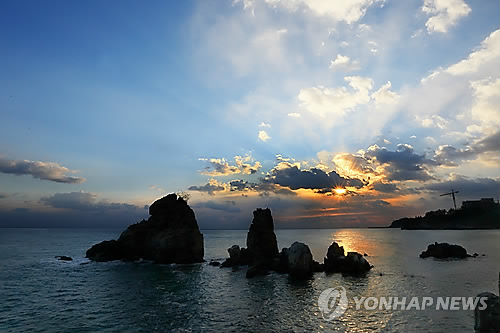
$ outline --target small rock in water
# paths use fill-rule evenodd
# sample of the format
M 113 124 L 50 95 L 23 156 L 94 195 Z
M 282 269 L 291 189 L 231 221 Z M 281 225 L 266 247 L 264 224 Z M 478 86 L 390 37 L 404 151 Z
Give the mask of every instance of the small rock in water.
M 459 245 L 444 243 L 440 243 L 434 242 L 436 243 L 428 245 L 427 250 L 422 252 L 420 255 L 420 258 L 424 258 L 431 257 L 442 259 L 447 258 L 462 258 L 471 257 L 467 253 L 466 249 Z
M 73 259 L 71 257 L 67 256 L 55 256 L 56 259 L 63 261 L 72 261 Z

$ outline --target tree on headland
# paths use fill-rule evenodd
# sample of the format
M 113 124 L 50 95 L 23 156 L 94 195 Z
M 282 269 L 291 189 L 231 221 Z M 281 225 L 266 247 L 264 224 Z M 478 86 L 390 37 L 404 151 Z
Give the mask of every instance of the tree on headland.
M 176 192 L 176 195 L 181 198 L 185 201 L 188 202 L 188 201 L 191 197 L 191 194 L 187 192 L 183 191 L 179 191 L 181 192 Z

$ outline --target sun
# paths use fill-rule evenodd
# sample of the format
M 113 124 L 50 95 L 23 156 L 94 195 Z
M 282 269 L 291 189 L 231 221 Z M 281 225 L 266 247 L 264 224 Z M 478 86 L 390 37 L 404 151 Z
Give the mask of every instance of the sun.
M 344 188 L 335 188 L 334 191 L 336 194 L 341 195 L 346 194 L 347 190 Z

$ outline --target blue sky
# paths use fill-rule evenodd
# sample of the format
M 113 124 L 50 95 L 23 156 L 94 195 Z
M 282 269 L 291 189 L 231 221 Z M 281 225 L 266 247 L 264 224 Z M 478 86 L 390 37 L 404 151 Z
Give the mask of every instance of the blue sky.
M 496 1 L 439 0 L 383 1 L 244 0 L 240 1 L 184 1 L 180 2 L 96 1 L 5 1 L 0 4 L 0 214 L 1 225 L 115 226 L 128 224 L 148 215 L 144 207 L 168 192 L 188 191 L 200 225 L 205 228 L 246 228 L 255 206 L 271 206 L 279 227 L 326 227 L 383 225 L 398 217 L 451 206 L 439 193 L 453 187 L 461 191 L 458 201 L 486 196 L 498 198 L 500 190 L 499 156 L 500 94 L 500 3 Z

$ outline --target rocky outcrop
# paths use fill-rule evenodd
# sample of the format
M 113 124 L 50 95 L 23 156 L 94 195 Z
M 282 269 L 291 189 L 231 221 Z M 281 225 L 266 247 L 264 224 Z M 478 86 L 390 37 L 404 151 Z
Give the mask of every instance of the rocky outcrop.
M 221 267 L 231 267 L 245 265 L 249 266 L 246 275 L 247 279 L 257 276 L 266 275 L 273 271 L 281 273 L 288 273 L 292 276 L 303 278 L 311 276 L 313 272 L 319 272 L 324 271 L 324 265 L 313 260 L 312 254 L 308 246 L 302 243 L 296 242 L 289 248 L 283 248 L 279 254 L 276 236 L 274 232 L 274 224 L 270 209 L 262 209 L 258 208 L 253 213 L 254 217 L 249 229 L 247 236 L 247 248 L 241 248 L 237 245 L 233 245 L 228 249 L 229 257 L 221 265 Z
M 153 203 L 149 208 L 150 218 L 130 226 L 121 234 L 118 240 L 104 241 L 91 247 L 86 253 L 86 257 L 95 261 L 123 260 L 127 261 L 140 259 L 151 260 L 157 263 L 167 264 L 174 263 L 184 264 L 189 263 L 202 262 L 204 253 L 203 236 L 200 231 L 193 211 L 184 199 L 174 194 L 169 194 Z
M 298 277 L 307 277 L 312 275 L 313 271 L 313 257 L 309 247 L 305 244 L 298 242 L 294 242 L 287 251 L 287 255 L 288 271 L 291 276 Z
M 327 255 L 324 259 L 324 266 L 325 272 L 330 273 L 339 273 L 351 275 L 358 275 L 367 273 L 372 267 L 364 257 L 360 253 L 354 252 L 348 252 L 346 257 L 344 254 L 344 248 L 340 246 L 335 242 L 333 242 L 328 249 Z
M 253 213 L 254 217 L 249 229 L 247 236 L 247 248 L 241 248 L 237 245 L 233 245 L 228 251 L 230 257 L 223 262 L 221 267 L 231 267 L 245 265 L 255 266 L 256 268 L 251 271 L 249 276 L 262 275 L 264 274 L 253 274 L 258 271 L 263 271 L 264 266 L 267 271 L 272 268 L 279 254 L 278 249 L 276 236 L 274 232 L 274 225 L 272 216 L 269 208 L 264 209 L 258 208 Z
M 467 253 L 466 249 L 459 245 L 450 244 L 446 243 L 440 243 L 434 242 L 436 243 L 428 245 L 427 250 L 422 252 L 420 255 L 420 258 L 424 258 L 431 257 L 442 259 L 447 258 L 462 258 L 471 257 Z
M 241 248 L 237 245 L 233 245 L 232 247 L 228 248 L 228 252 L 230 257 L 223 262 L 221 266 L 222 267 L 231 267 L 243 265 L 248 265 L 249 263 L 249 256 L 248 252 L 246 248 Z
M 253 213 L 254 217 L 249 229 L 247 236 L 247 248 L 250 264 L 269 261 L 278 256 L 279 253 L 276 236 L 274 232 L 274 225 L 272 216 L 269 208 L 264 209 L 258 208 Z
M 475 309 L 475 332 L 500 332 L 500 298 L 496 295 L 492 293 L 488 292 L 484 292 L 477 295 L 476 298 L 484 298 L 486 301 L 486 308 L 480 309 L 478 305 Z

